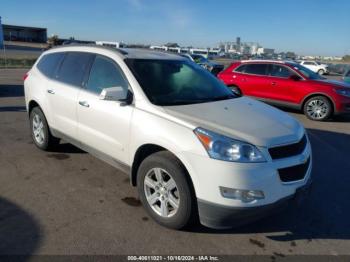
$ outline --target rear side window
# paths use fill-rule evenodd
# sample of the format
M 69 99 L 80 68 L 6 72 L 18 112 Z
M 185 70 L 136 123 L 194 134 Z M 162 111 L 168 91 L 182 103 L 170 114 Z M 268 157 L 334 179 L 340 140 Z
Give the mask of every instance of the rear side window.
M 248 74 L 261 75 L 267 75 L 268 73 L 268 65 L 266 64 L 247 64 L 245 69 L 244 72 Z
M 59 71 L 56 78 L 60 81 L 71 85 L 77 86 L 81 86 L 86 72 L 94 56 L 93 54 L 77 52 L 68 52 L 65 57 L 62 63 Z
M 96 57 L 90 71 L 89 79 L 87 85 L 87 90 L 88 90 L 96 94 L 101 94 L 102 89 L 106 88 L 115 87 L 121 87 L 126 90 L 128 89 L 128 84 L 123 75 L 120 68 L 116 64 L 115 62 L 108 58 L 101 56 L 96 56 Z
M 58 66 L 61 62 L 64 56 L 64 53 L 51 53 L 53 54 L 48 54 L 43 56 L 40 60 L 37 65 L 38 70 L 46 76 L 50 78 L 52 78 Z
M 288 78 L 289 77 L 294 74 L 289 70 L 289 69 L 284 66 L 272 64 L 270 67 L 270 75 L 276 77 Z
M 246 67 L 245 63 L 244 65 L 241 65 L 233 71 L 237 72 L 243 72 L 241 73 L 245 72 Z

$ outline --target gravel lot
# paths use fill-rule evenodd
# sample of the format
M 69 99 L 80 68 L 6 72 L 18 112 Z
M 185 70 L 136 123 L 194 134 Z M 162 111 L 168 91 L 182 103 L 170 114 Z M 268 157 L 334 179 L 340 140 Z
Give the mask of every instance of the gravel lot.
M 350 180 L 350 117 L 338 117 L 333 121 L 322 123 L 309 121 L 300 113 L 292 111 L 287 112 L 301 121 L 308 130 L 314 152 L 313 187 L 307 200 L 299 207 L 292 206 L 281 213 L 236 230 L 217 231 L 198 226 L 188 231 L 177 231 L 169 230 L 158 225 L 149 218 L 137 199 L 137 191 L 129 185 L 128 176 L 111 167 L 88 154 L 68 144 L 63 144 L 54 152 L 43 152 L 37 149 L 31 141 L 24 104 L 22 77 L 25 70 L 0 70 L 0 254 L 178 254 L 263 254 L 278 258 L 286 255 L 317 254 L 350 254 L 350 211 L 349 206 L 350 192 L 349 188 Z

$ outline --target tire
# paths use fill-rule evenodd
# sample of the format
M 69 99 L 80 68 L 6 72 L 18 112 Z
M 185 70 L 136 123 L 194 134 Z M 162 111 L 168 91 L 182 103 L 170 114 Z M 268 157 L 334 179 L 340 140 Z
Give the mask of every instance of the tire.
M 55 137 L 53 137 L 51 133 L 45 116 L 42 111 L 39 107 L 36 107 L 31 110 L 30 115 L 30 124 L 31 134 L 34 144 L 39 148 L 46 151 L 53 148 L 59 143 L 59 139 Z M 42 127 L 38 129 L 38 125 Z
M 196 203 L 194 191 L 186 170 L 180 161 L 168 151 L 161 151 L 148 156 L 141 164 L 137 173 L 137 184 L 139 196 L 142 203 L 148 214 L 158 223 L 163 226 L 174 229 L 182 229 L 194 223 L 197 218 L 197 203 Z M 170 186 L 167 187 L 167 183 L 174 185 L 174 183 L 169 183 L 169 176 L 175 183 L 175 189 Z M 154 199 L 154 202 L 146 199 Z M 179 206 L 176 208 L 174 204 L 175 203 Z M 162 179 L 158 179 L 159 174 Z M 168 212 L 163 212 L 164 209 Z
M 333 108 L 330 100 L 324 96 L 316 96 L 309 98 L 304 104 L 303 110 L 305 115 L 311 120 L 318 121 L 323 121 L 327 120 L 331 116 L 333 112 Z
M 229 87 L 233 92 L 239 96 L 242 96 L 243 94 L 240 88 L 236 86 L 229 86 Z
M 326 72 L 322 69 L 318 70 L 318 72 L 319 75 L 324 75 L 325 73 Z

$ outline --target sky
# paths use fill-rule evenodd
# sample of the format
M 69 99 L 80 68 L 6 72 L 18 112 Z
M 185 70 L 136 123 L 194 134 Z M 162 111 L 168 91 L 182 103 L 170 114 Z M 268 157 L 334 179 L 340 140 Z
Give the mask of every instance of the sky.
M 48 35 L 56 34 L 62 38 L 74 37 L 83 40 L 122 41 L 127 43 L 162 44 L 169 42 L 175 42 L 183 46 L 216 47 L 220 41 L 235 41 L 237 36 L 241 36 L 241 41 L 256 42 L 267 48 L 273 48 L 277 51 L 293 51 L 301 55 L 323 55 L 328 56 L 350 54 L 350 0 L 222 0 L 218 1 L 210 0 L 82 0 L 58 0 L 54 1 L 32 0 L 1 0 L 0 15 L 4 24 L 10 24 L 43 27 L 48 28 Z

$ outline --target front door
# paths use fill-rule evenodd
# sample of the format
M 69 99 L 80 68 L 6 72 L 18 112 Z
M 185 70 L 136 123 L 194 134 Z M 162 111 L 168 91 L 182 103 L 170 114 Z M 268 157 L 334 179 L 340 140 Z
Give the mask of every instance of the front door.
M 126 105 L 121 102 L 102 100 L 98 97 L 103 89 L 113 87 L 121 87 L 129 90 L 129 85 L 125 77 L 117 63 L 109 58 L 103 56 L 97 55 L 92 65 L 89 76 L 85 88 L 80 91 L 78 98 L 78 106 L 77 110 L 78 118 L 78 135 L 81 142 L 94 150 L 99 154 L 106 155 L 111 158 L 120 162 L 128 163 L 128 147 L 129 141 L 130 125 L 133 109 L 133 105 Z

